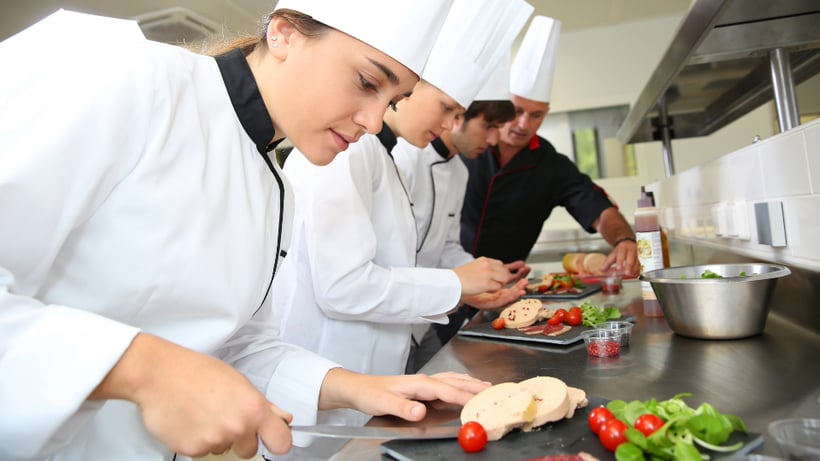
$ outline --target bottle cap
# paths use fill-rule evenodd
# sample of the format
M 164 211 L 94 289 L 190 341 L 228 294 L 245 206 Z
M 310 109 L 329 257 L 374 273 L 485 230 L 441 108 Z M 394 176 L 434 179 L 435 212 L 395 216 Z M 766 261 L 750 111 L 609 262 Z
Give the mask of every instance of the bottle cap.
M 644 186 L 641 186 L 641 195 L 637 203 L 637 208 L 648 208 L 654 206 L 654 202 L 653 197 L 648 194 Z

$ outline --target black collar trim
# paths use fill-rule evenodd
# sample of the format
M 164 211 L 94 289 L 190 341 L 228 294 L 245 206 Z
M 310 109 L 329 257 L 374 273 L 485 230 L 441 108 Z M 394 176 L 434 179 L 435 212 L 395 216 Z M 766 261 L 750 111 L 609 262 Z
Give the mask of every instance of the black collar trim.
M 431 143 L 433 147 L 440 156 L 444 159 L 449 159 L 451 155 L 450 151 L 445 144 L 440 138 L 435 138 Z
M 383 123 L 382 130 L 376 135 L 380 142 L 385 148 L 390 156 L 392 157 L 392 149 L 396 146 L 397 142 L 397 138 L 395 134 L 389 126 L 385 123 Z
M 275 133 L 274 127 L 255 80 L 245 57 L 240 49 L 236 49 L 215 58 L 223 79 L 234 109 L 244 129 L 256 145 L 257 149 L 261 154 L 265 154 L 275 148 L 278 143 L 272 143 Z

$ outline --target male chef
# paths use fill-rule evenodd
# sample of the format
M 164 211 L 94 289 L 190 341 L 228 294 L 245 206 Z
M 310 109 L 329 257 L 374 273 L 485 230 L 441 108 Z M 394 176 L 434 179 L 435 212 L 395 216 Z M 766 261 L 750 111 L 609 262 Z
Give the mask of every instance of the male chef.
M 543 224 L 556 206 L 563 206 L 586 231 L 600 233 L 613 248 L 603 267 L 604 271 L 613 268 L 629 274 L 636 274 L 639 270 L 634 231 L 601 187 L 597 186 L 566 156 L 557 152 L 549 142 L 536 134 L 550 107 L 551 91 L 560 26 L 560 22 L 546 16 L 535 16 L 513 62 L 510 76 L 512 97 L 516 110 L 516 118 L 501 128 L 498 146 L 490 149 L 475 159 L 464 159 L 469 171 L 469 177 L 461 219 L 461 242 L 465 250 L 476 256 L 487 256 L 508 262 L 527 258 L 542 229 Z

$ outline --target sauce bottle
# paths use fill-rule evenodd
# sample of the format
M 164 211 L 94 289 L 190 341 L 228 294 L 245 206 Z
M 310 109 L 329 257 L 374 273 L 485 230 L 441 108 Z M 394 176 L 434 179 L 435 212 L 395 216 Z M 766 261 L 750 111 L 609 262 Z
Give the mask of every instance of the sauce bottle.
M 663 257 L 663 267 L 666 268 L 671 267 L 670 262 L 670 256 L 667 235 L 663 227 L 659 225 L 661 236 L 661 245 Z M 655 207 L 656 205 L 654 198 L 654 193 L 651 191 L 647 191 L 646 194 L 650 197 L 652 202 L 652 206 Z
M 664 267 L 662 240 L 657 210 L 654 205 L 653 199 L 642 186 L 635 213 L 635 219 L 636 241 L 641 273 Z M 644 301 L 644 315 L 648 317 L 657 317 L 663 315 L 655 294 L 649 282 L 641 281 L 642 297 Z

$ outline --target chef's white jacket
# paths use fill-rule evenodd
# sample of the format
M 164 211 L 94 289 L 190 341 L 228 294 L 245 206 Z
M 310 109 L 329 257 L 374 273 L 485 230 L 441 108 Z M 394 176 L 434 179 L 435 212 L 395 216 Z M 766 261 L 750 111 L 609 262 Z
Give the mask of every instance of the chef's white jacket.
M 460 280 L 452 270 L 415 267 L 416 230 L 410 201 L 388 150 L 380 139 L 395 138 L 386 125 L 381 135 L 367 135 L 338 155 L 329 165 L 318 167 L 309 163 L 301 152 L 294 150 L 287 158 L 284 168 L 296 191 L 296 210 L 291 248 L 274 283 L 275 322 L 280 324 L 282 339 L 302 346 L 355 371 L 382 375 L 403 373 L 409 350 L 411 324 L 415 322 L 447 322 L 446 313 L 457 305 L 461 292 Z M 328 416 L 326 421 L 339 422 L 334 416 Z M 349 423 L 362 422 L 354 418 L 344 420 Z
M 135 405 L 122 401 L 92 402 L 85 400 L 141 330 L 192 349 L 219 357 L 240 369 L 275 403 L 307 422 L 315 418 L 319 388 L 328 369 L 336 365 L 309 352 L 281 343 L 270 320 L 270 281 L 286 245 L 292 206 L 288 184 L 265 152 L 274 130 L 269 118 L 248 115 L 265 108 L 241 53 L 218 65 L 215 59 L 145 40 L 135 23 L 60 12 L 0 44 L 0 115 L 0 459 L 109 460 L 170 460 L 174 456 L 146 431 Z
M 416 226 L 419 237 L 417 246 L 418 264 L 425 267 L 455 268 L 473 261 L 474 257 L 463 249 L 460 242 L 460 218 L 468 177 L 468 170 L 458 155 L 450 157 L 449 152 L 444 144 L 439 142 L 429 143 L 425 148 L 418 148 L 400 137 L 393 151 L 393 156 L 396 164 L 406 181 L 414 210 Z
M 418 238 L 417 249 L 417 262 L 419 266 L 426 267 L 455 268 L 473 261 L 474 257 L 463 249 L 460 243 L 460 217 L 468 176 L 466 167 L 457 155 L 450 157 L 449 151 L 443 143 L 437 141 L 422 148 L 413 145 L 400 137 L 392 152 L 396 165 L 403 177 L 412 202 Z M 413 326 L 412 334 L 417 343 L 421 343 L 427 331 L 430 327 L 430 323 L 418 323 Z

